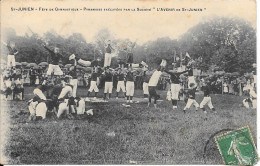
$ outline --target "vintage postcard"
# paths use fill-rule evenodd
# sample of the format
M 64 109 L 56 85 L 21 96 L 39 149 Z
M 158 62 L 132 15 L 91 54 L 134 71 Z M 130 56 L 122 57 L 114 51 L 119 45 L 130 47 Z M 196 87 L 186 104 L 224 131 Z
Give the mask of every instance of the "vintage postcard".
M 1 13 L 0 102 L 0 139 L 0 164 L 79 164 L 123 164 L 136 164 L 207 165 L 211 164 L 244 165 L 252 165 L 258 163 L 257 143 L 257 67 L 256 48 L 256 1 L 251 0 L 117 0 L 0 0 Z

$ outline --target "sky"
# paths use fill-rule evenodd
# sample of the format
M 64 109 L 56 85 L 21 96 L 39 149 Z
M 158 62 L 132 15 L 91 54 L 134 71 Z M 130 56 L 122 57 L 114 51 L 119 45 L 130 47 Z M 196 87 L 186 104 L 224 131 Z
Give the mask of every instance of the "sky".
M 1 3 L 1 27 L 2 33 L 5 28 L 10 27 L 15 29 L 18 35 L 23 35 L 28 31 L 28 26 L 36 33 L 42 35 L 46 32 L 52 29 L 61 35 L 66 37 L 74 33 L 82 33 L 87 42 L 93 42 L 95 36 L 99 30 L 106 28 L 113 34 L 115 38 L 122 39 L 128 38 L 133 41 L 137 41 L 138 44 L 142 44 L 150 40 L 155 40 L 161 37 L 169 37 L 172 39 L 177 39 L 189 29 L 200 22 L 205 21 L 209 18 L 216 16 L 225 17 L 239 17 L 248 21 L 256 28 L 256 2 L 251 0 L 166 0 L 162 1 L 158 0 L 130 0 L 126 1 L 114 0 L 99 1 L 93 0 L 56 0 L 52 1 L 48 0 L 3 0 Z M 152 11 L 123 11 L 119 12 L 97 11 L 39 11 L 39 7 L 48 9 L 51 8 L 76 8 L 80 9 L 87 8 L 109 8 L 132 9 L 141 8 L 152 9 Z M 188 8 L 201 8 L 202 12 L 180 11 L 169 11 L 167 12 L 157 11 L 157 8 L 173 8 L 177 9 Z M 35 11 L 11 11 L 11 8 L 18 8 L 20 7 L 34 7 Z

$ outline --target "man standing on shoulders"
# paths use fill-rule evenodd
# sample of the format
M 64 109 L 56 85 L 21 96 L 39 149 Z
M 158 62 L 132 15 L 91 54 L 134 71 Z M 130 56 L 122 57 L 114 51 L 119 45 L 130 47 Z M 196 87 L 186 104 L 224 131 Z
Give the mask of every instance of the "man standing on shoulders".
M 50 61 L 46 75 L 47 74 L 49 76 L 54 75 L 61 76 L 63 75 L 63 71 L 61 70 L 59 66 L 59 62 L 63 56 L 59 53 L 59 49 L 56 47 L 55 47 L 53 52 L 51 49 L 49 49 L 44 43 L 43 46 L 50 54 Z
M 17 56 L 18 52 L 15 47 L 15 43 L 11 41 L 9 45 L 2 41 L 2 42 L 8 49 L 7 63 L 7 67 L 9 68 L 13 68 L 14 69 L 16 65 L 15 56 L 16 54 Z
M 70 80 L 70 84 L 73 86 L 72 90 L 73 88 L 72 96 L 75 97 L 76 97 L 78 83 L 77 74 L 76 65 L 77 67 L 77 62 L 75 58 L 72 58 L 74 59 L 70 58 L 74 56 L 72 55 L 76 56 L 74 54 L 72 54 L 69 59 L 70 60 L 74 61 L 72 63 L 72 65 L 69 70 L 69 73 L 68 74 L 73 78 Z

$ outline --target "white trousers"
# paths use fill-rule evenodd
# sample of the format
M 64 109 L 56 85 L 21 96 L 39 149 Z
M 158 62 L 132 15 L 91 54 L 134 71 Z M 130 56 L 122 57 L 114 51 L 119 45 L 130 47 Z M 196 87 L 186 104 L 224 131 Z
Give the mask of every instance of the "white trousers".
M 97 86 L 97 82 L 95 81 L 91 81 L 89 90 L 87 91 L 92 92 L 94 89 L 94 92 L 99 92 L 99 90 Z
M 179 95 L 179 94 L 181 87 L 179 84 L 171 84 L 171 91 L 172 95 L 171 95 L 173 100 L 178 100 L 179 98 L 178 99 Z
M 76 97 L 77 89 L 78 84 L 78 80 L 76 79 L 72 79 L 71 78 L 70 83 L 73 87 L 72 90 L 72 96 L 75 97 Z
M 7 66 L 8 68 L 13 67 L 17 66 L 16 65 L 15 56 L 13 55 L 8 55 L 7 58 Z
M 85 110 L 85 102 L 82 98 L 79 102 L 78 107 L 76 107 L 77 113 L 77 114 L 81 115 L 84 114 Z
M 104 94 L 105 93 L 112 93 L 113 83 L 111 82 L 105 82 Z
M 204 97 L 201 103 L 200 104 L 200 108 L 205 108 L 203 107 L 207 104 L 210 109 L 214 108 L 211 101 L 211 97 Z
M 125 94 L 126 90 L 124 81 L 118 81 L 117 86 L 117 90 L 115 91 L 120 92 L 121 88 L 122 90 Z
M 60 75 L 58 76 L 63 75 L 63 71 L 60 69 L 59 65 L 57 65 L 49 64 L 48 69 L 46 74 L 48 75 L 52 75 L 50 74 L 54 73 L 54 75 Z
M 67 94 L 70 98 L 72 95 L 72 88 L 69 86 L 65 86 L 62 90 L 58 98 L 59 99 L 64 98 Z
M 195 99 L 188 99 L 187 103 L 184 109 L 184 110 L 189 109 L 191 105 L 194 105 L 196 108 L 196 110 L 199 106 L 199 104 L 197 103 Z
M 149 93 L 148 87 L 148 83 L 144 82 L 143 83 L 143 94 L 144 94 L 148 95 Z
M 139 68 L 139 64 L 132 64 L 132 68 L 136 68 L 135 69 Z
M 134 90 L 135 86 L 134 88 L 134 82 L 132 81 L 127 81 L 126 84 L 126 96 L 133 96 L 134 94 Z
M 34 95 L 39 97 L 40 99 L 45 100 L 46 100 L 46 98 L 42 91 L 40 89 L 36 88 L 37 89 L 34 89 L 33 93 Z
M 257 105 L 257 100 L 255 99 L 252 100 L 253 108 L 256 109 Z
M 79 64 L 86 67 L 90 67 L 91 65 L 91 61 L 85 61 L 81 59 L 79 59 L 78 61 L 78 65 Z
M 38 104 L 38 102 L 31 102 L 29 106 L 29 111 L 31 115 L 35 116 L 42 117 L 42 119 L 45 119 L 46 118 L 47 108 L 46 103 L 42 102 Z
M 195 80 L 195 77 L 193 76 L 189 76 L 188 79 L 188 86 L 190 89 L 190 84 L 193 83 L 194 83 L 196 87 L 197 84 Z
M 36 102 L 31 102 L 28 107 L 30 114 L 30 115 L 34 115 L 32 116 L 36 115 L 36 108 L 38 104 L 37 100 Z
M 36 78 L 35 85 L 39 85 L 39 78 Z
M 111 64 L 111 62 L 112 54 L 108 53 L 105 53 L 104 66 L 105 67 L 112 65 Z
M 65 99 L 64 102 L 60 103 L 58 109 L 57 117 L 59 118 L 63 113 L 69 114 L 69 112 L 68 99 Z

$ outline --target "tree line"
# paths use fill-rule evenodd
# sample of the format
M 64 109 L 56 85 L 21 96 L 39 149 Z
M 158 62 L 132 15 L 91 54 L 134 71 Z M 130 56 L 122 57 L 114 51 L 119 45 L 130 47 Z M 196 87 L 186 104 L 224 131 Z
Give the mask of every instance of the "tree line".
M 159 38 L 153 41 L 149 41 L 141 45 L 137 44 L 134 50 L 134 62 L 139 63 L 144 60 L 152 69 L 159 65 L 161 58 L 166 59 L 170 65 L 178 59 L 184 58 L 186 51 L 196 62 L 196 67 L 204 71 L 206 71 L 213 65 L 226 72 L 237 72 L 241 73 L 250 72 L 253 70 L 252 64 L 256 63 L 256 31 L 249 22 L 239 18 L 214 17 L 201 22 L 188 30 L 188 31 L 177 39 L 171 39 L 168 37 Z M 41 45 L 43 42 L 48 44 L 49 47 L 57 47 L 60 49 L 60 53 L 65 57 L 63 62 L 64 64 L 68 63 L 68 57 L 72 54 L 76 54 L 81 58 L 88 60 L 93 60 L 98 58 L 103 59 L 105 52 L 105 40 L 110 39 L 115 47 L 119 48 L 118 55 L 112 58 L 112 66 L 116 66 L 117 58 L 126 59 L 126 53 L 123 51 L 130 40 L 128 39 L 117 39 L 112 35 L 108 29 L 101 29 L 95 36 L 96 41 L 90 42 L 86 41 L 82 34 L 78 33 L 74 33 L 67 37 L 64 37 L 58 34 L 53 30 L 46 32 L 42 37 L 30 31 L 23 36 L 18 36 L 14 29 L 9 28 L 5 30 L 3 37 L 6 41 L 14 41 L 19 52 L 15 59 L 19 62 L 33 62 L 38 63 L 43 61 L 47 61 L 48 53 Z M 1 49 L 2 58 L 5 58 L 6 54 L 6 49 Z

